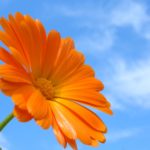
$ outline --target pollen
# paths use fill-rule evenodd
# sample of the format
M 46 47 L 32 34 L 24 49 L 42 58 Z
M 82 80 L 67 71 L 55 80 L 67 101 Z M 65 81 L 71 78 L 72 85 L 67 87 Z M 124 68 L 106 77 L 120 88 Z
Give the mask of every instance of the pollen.
M 53 86 L 51 81 L 44 78 L 38 78 L 35 83 L 35 85 L 41 92 L 46 98 L 46 99 L 51 100 L 52 99 L 54 94 L 53 90 Z

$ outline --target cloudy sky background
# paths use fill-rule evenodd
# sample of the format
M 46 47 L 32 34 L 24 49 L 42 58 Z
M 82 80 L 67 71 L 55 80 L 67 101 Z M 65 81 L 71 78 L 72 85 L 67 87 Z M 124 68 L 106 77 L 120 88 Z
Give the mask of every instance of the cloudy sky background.
M 128 149 L 145 150 L 150 150 L 150 145 L 149 141 L 150 137 L 150 68 L 150 2 L 147 0 L 85 0 L 82 1 L 78 0 L 53 0 L 0 0 L 0 17 L 3 16 L 7 17 L 9 13 L 14 13 L 18 11 L 24 14 L 30 14 L 32 17 L 37 18 L 42 21 L 47 31 L 54 29 L 58 30 L 63 37 L 70 36 L 75 40 L 76 48 L 84 53 L 86 57 L 86 63 L 91 65 L 95 69 L 97 78 L 101 79 L 105 85 L 105 89 L 103 92 L 112 104 L 112 108 L 114 112 L 114 116 L 108 116 L 100 112 L 96 111 L 102 118 L 108 126 L 107 140 L 106 144 L 101 145 L 95 150 L 124 150 Z M 0 135 L 0 146 L 2 146 L 4 150 L 29 150 L 33 149 L 38 150 L 63 150 L 57 143 L 51 129 L 47 131 L 41 130 L 33 121 L 23 124 L 14 119 Z M 0 94 L 0 120 L 2 120 L 6 115 L 12 111 L 13 105 L 10 99 L 2 94 Z M 83 145 L 79 143 L 79 150 L 92 150 L 92 148 Z

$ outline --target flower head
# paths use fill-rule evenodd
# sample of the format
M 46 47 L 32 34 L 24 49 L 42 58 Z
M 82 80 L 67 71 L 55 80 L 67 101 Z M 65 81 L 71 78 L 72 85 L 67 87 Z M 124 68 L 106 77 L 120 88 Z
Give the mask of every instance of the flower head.
M 57 31 L 53 30 L 47 34 L 43 26 L 39 20 L 34 20 L 28 15 L 23 16 L 22 14 L 16 12 L 15 16 L 10 15 L 8 20 L 1 18 L 0 21 L 3 30 L 0 30 L 0 39 L 6 46 L 8 50 L 0 47 L 0 60 L 5 63 L 0 65 L 0 88 L 3 93 L 11 97 L 14 104 L 14 115 L 20 122 L 27 122 L 32 119 L 45 130 L 52 126 L 55 135 L 60 144 L 66 147 L 67 143 L 75 150 L 77 150 L 76 139 L 78 139 L 83 143 L 92 146 L 97 146 L 99 142 L 105 142 L 105 138 L 103 134 L 107 131 L 106 127 L 101 119 L 93 112 L 84 106 L 90 106 L 111 115 L 110 104 L 100 92 L 104 87 L 101 81 L 100 81 L 95 78 L 93 69 L 84 63 L 85 58 L 84 58 L 83 54 L 76 50 L 73 41 L 70 37 L 66 38 L 61 38 L 59 33 Z

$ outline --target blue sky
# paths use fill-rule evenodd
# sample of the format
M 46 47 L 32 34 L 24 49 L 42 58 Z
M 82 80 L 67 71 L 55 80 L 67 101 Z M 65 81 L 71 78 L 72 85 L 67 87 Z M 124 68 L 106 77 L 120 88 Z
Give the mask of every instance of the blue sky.
M 54 29 L 58 30 L 63 37 L 70 36 L 75 40 L 76 48 L 81 51 L 86 55 L 86 63 L 90 64 L 95 69 L 97 77 L 102 80 L 105 85 L 105 89 L 103 92 L 112 104 L 112 108 L 114 112 L 114 116 L 108 116 L 100 112 L 96 111 L 108 126 L 107 140 L 106 144 L 101 145 L 95 150 L 130 150 L 134 149 L 139 150 L 150 150 L 150 145 L 149 141 L 150 137 L 150 73 L 150 2 L 145 0 L 83 0 L 82 2 L 79 0 L 64 0 L 66 1 L 58 0 L 0 0 L 0 17 L 3 16 L 7 17 L 9 13 L 14 13 L 18 11 L 24 14 L 30 14 L 32 17 L 37 18 L 42 21 L 47 31 Z M 0 135 L 0 144 L 3 148 L 3 150 L 29 150 L 33 149 L 38 150 L 64 150 L 57 143 L 51 129 L 47 131 L 43 130 L 32 121 L 25 124 L 19 123 L 15 118 Z M 1 92 L 0 97 L 0 120 L 1 120 L 12 111 L 13 105 L 9 97 L 5 97 Z M 92 150 L 93 148 L 83 145 L 79 142 L 78 144 L 79 150 Z M 70 150 L 69 146 L 66 150 Z

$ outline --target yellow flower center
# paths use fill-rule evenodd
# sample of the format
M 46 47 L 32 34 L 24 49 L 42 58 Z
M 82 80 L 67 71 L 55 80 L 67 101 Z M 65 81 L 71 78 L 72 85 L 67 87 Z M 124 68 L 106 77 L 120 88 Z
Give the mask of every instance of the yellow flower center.
M 49 100 L 53 98 L 54 93 L 53 92 L 53 86 L 50 80 L 48 80 L 44 78 L 38 78 L 36 81 L 35 85 L 39 90 L 40 88 L 41 93 Z

